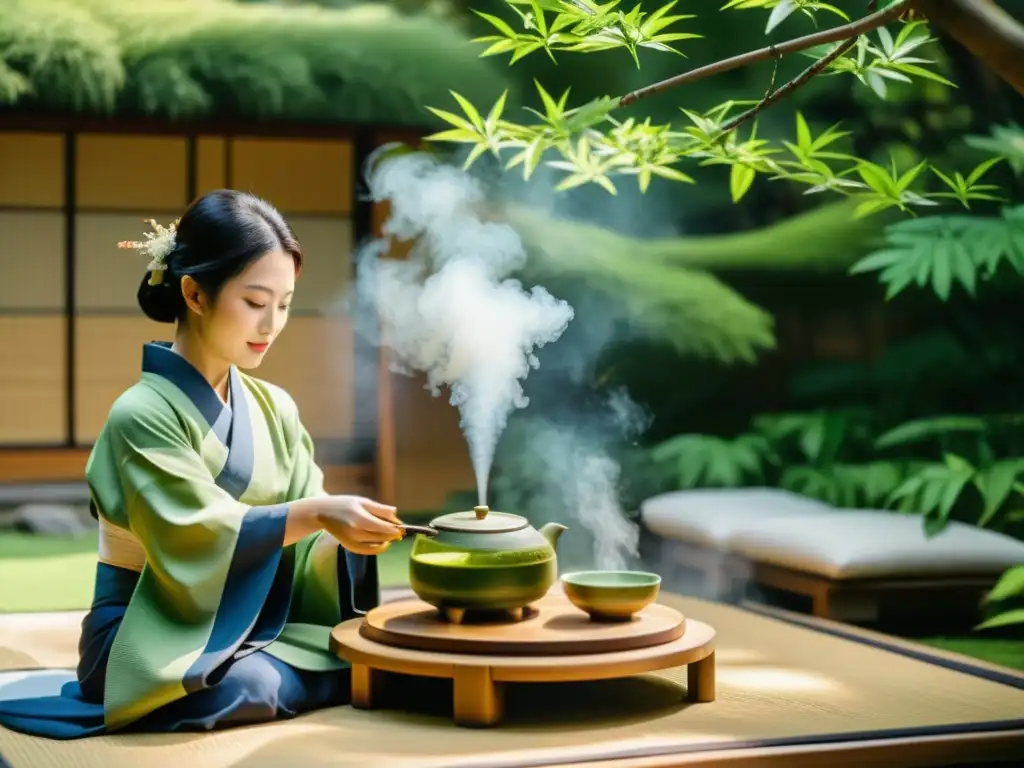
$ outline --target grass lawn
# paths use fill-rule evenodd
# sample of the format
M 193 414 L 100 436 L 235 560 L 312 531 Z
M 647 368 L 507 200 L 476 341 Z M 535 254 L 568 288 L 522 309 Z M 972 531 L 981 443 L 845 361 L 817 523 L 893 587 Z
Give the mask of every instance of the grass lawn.
M 44 536 L 24 533 L 0 532 L 0 613 L 79 610 L 88 608 L 92 598 L 96 557 L 96 539 L 92 535 L 80 538 Z M 393 544 L 379 559 L 382 587 L 400 587 L 408 584 L 407 565 L 411 539 Z
M 935 648 L 977 658 L 992 663 L 1024 671 L 1024 640 L 1002 639 L 980 639 L 964 637 L 944 638 L 940 637 L 923 639 L 918 641 Z

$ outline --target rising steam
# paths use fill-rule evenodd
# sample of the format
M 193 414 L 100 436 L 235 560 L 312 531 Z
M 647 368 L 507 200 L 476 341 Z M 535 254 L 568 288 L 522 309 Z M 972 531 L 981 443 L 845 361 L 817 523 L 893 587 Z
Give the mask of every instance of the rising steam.
M 516 416 L 503 443 L 499 461 L 501 469 L 494 485 L 502 507 L 515 509 L 534 520 L 559 522 L 587 530 L 589 537 L 576 536 L 560 545 L 559 558 L 572 568 L 627 569 L 639 561 L 639 529 L 623 507 L 623 474 L 619 459 L 623 457 L 623 448 L 648 427 L 651 414 L 630 399 L 626 391 L 618 390 L 587 406 L 577 400 L 563 400 L 548 412 Z
M 371 157 L 368 183 L 372 200 L 390 202 L 390 214 L 382 234 L 416 243 L 407 260 L 381 259 L 383 244 L 374 243 L 359 255 L 357 295 L 375 304 L 384 329 L 384 340 L 400 369 L 425 372 L 428 386 L 436 396 L 447 385 L 451 403 L 458 408 L 477 482 L 478 503 L 486 504 L 488 479 L 497 443 L 512 410 L 528 405 L 521 383 L 538 364 L 535 349 L 560 337 L 573 317 L 573 308 L 541 287 L 526 288 L 507 276 L 524 265 L 527 257 L 520 238 L 510 226 L 484 221 L 476 211 L 484 199 L 482 187 L 466 173 L 422 153 L 391 154 L 376 161 Z

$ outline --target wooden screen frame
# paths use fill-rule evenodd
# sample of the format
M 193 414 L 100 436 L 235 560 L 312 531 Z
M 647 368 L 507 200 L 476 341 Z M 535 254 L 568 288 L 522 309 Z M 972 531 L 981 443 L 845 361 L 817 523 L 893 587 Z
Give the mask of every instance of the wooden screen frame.
M 361 167 L 371 150 L 393 140 L 417 145 L 423 132 L 409 128 L 337 126 L 292 123 L 212 121 L 180 122 L 155 119 L 96 118 L 77 116 L 14 114 L 6 116 L 0 131 L 22 133 L 55 133 L 63 135 L 66 197 L 64 205 L 66 224 L 65 274 L 66 288 L 64 315 L 67 326 L 67 426 L 64 444 L 0 445 L 0 483 L 33 483 L 83 481 L 85 465 L 91 446 L 75 443 L 75 409 L 76 389 L 74 375 L 75 276 L 74 253 L 74 217 L 78 206 L 74 195 L 77 135 L 86 133 L 183 136 L 187 144 L 187 180 L 189 200 L 194 198 L 198 184 L 196 155 L 200 137 L 246 138 L 345 139 L 354 142 L 354 186 L 359 190 Z M 378 350 L 376 399 L 371 407 L 378 409 L 373 463 L 328 463 L 323 467 L 330 491 L 340 492 L 352 482 L 356 492 L 371 493 L 386 503 L 395 498 L 396 439 L 388 355 L 383 348 Z M 370 235 L 380 238 L 387 215 L 387 204 L 372 204 L 364 206 L 362 228 L 358 209 L 352 211 L 354 240 Z M 360 400 L 357 393 L 356 411 L 368 406 L 369 402 Z

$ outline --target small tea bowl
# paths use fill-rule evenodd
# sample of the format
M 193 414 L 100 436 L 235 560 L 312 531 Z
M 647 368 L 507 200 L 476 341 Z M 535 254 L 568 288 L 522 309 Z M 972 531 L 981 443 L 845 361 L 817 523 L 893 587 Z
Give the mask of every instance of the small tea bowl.
M 574 606 L 587 613 L 593 621 L 607 622 L 614 621 L 627 621 L 655 600 L 660 589 L 661 577 L 654 573 L 631 571 L 601 571 L 595 570 L 562 574 L 561 581 L 565 595 Z

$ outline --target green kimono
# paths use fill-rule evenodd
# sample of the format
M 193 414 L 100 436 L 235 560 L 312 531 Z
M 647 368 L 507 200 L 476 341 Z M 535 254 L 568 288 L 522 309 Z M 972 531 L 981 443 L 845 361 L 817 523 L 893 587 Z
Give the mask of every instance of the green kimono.
M 291 398 L 280 388 L 231 370 L 229 405 L 225 405 L 197 370 L 164 344 L 144 346 L 142 379 L 117 399 L 85 470 L 95 513 L 102 523 L 95 601 L 83 624 L 78 682 L 68 684 L 60 696 L 0 702 L 0 726 L 56 738 L 74 738 L 136 725 L 147 730 L 209 728 L 291 714 L 335 702 L 343 695 L 345 664 L 327 650 L 330 630 L 340 621 L 363 614 L 380 602 L 376 559 L 346 552 L 324 531 L 286 548 L 283 543 L 289 501 L 325 494 L 322 473 L 314 462 L 312 441 Z

